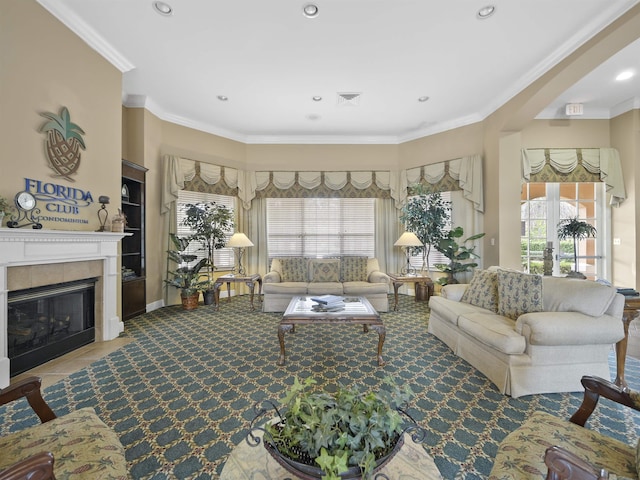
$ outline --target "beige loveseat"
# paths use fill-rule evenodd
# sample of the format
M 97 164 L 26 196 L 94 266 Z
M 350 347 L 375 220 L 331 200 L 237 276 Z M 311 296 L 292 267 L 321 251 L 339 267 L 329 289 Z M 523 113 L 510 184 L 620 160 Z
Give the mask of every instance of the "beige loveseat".
M 365 296 L 378 312 L 387 312 L 389 307 L 388 298 L 390 279 L 384 272 L 380 271 L 378 261 L 374 258 L 345 256 L 340 258 L 331 258 L 323 259 L 296 257 L 276 258 L 272 259 L 270 271 L 263 277 L 263 312 L 284 312 L 293 296 L 316 295 L 331 294 L 345 296 Z
M 431 310 L 428 331 L 448 345 L 454 353 L 468 362 L 490 379 L 502 393 L 515 397 L 537 393 L 569 392 L 583 390 L 580 381 L 583 375 L 591 374 L 610 379 L 608 358 L 612 345 L 624 337 L 622 318 L 624 299 L 614 288 L 586 280 L 528 275 L 518 272 L 496 269 L 476 271 L 470 284 L 448 285 L 442 288 L 441 296 L 431 297 L 429 305 Z

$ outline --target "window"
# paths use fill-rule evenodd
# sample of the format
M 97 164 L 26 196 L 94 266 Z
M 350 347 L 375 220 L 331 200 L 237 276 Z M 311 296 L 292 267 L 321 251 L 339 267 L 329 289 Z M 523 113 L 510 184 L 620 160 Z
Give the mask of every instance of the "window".
M 177 235 L 181 237 L 187 236 L 193 233 L 190 229 L 182 224 L 186 204 L 194 204 L 212 202 L 226 206 L 234 212 L 236 208 L 236 197 L 206 193 L 180 190 L 178 195 L 177 208 Z M 223 248 L 215 250 L 214 255 L 214 263 L 216 270 L 221 270 L 233 269 L 234 265 L 234 253 L 232 248 Z M 206 257 L 206 252 L 198 242 L 192 242 L 189 247 L 188 252 L 192 254 L 197 255 L 198 259 Z M 234 231 L 230 230 L 227 234 L 227 240 L 233 235 Z
M 268 253 L 270 257 L 291 256 L 320 257 L 338 255 L 358 255 L 374 257 L 375 245 L 374 237 L 375 229 L 375 199 L 339 198 L 288 198 L 284 199 L 268 198 L 267 203 L 267 219 Z
M 609 277 L 609 270 L 604 247 L 607 243 L 608 233 L 608 215 L 605 203 L 605 187 L 603 182 L 589 182 L 579 183 L 568 182 L 564 183 L 528 183 L 523 186 L 521 208 L 521 253 L 523 268 L 526 272 L 543 274 L 543 253 L 548 244 L 552 246 L 554 263 L 553 275 L 563 275 L 572 270 L 577 270 L 592 279 Z M 596 237 L 579 241 L 577 254 L 578 262 L 577 269 L 574 264 L 573 239 L 558 240 L 557 225 L 563 220 L 576 217 L 593 225 L 597 231 Z

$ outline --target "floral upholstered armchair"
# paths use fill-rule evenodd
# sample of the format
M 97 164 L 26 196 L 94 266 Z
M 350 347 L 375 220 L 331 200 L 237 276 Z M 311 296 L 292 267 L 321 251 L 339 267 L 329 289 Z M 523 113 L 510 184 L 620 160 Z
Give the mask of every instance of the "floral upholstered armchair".
M 123 479 L 128 478 L 124 448 L 114 431 L 101 421 L 92 408 L 83 408 L 58 418 L 44 400 L 41 393 L 41 380 L 37 377 L 30 377 L 0 390 L 0 406 L 25 397 L 42 423 L 0 437 L 0 480 L 34 479 L 45 480 L 54 480 L 60 478 Z
M 610 382 L 599 377 L 583 376 L 581 382 L 585 389 L 583 401 L 577 412 L 567 421 L 544 412 L 535 412 L 526 420 L 524 424 L 508 435 L 500 444 L 489 480 L 534 479 L 563 480 L 638 479 L 636 445 L 632 446 L 597 432 L 584 428 L 585 423 L 593 412 L 601 396 L 640 412 L 640 395 L 636 392 L 627 392 Z

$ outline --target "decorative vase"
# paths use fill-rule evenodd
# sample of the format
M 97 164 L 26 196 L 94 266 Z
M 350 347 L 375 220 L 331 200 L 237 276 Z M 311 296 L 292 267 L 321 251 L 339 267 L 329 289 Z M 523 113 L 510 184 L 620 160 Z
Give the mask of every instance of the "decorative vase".
M 199 298 L 199 292 L 194 292 L 196 293 L 185 295 L 181 294 L 182 305 L 184 310 L 192 310 L 198 308 Z

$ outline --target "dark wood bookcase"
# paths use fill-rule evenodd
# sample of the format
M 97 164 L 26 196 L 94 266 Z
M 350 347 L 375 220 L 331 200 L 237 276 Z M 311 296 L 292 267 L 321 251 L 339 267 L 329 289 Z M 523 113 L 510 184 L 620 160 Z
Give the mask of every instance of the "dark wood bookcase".
M 122 315 L 123 321 L 146 312 L 145 243 L 145 179 L 147 169 L 123 159 L 122 164 L 122 210 L 126 217 L 125 233 L 133 234 L 123 237 L 122 244 Z

